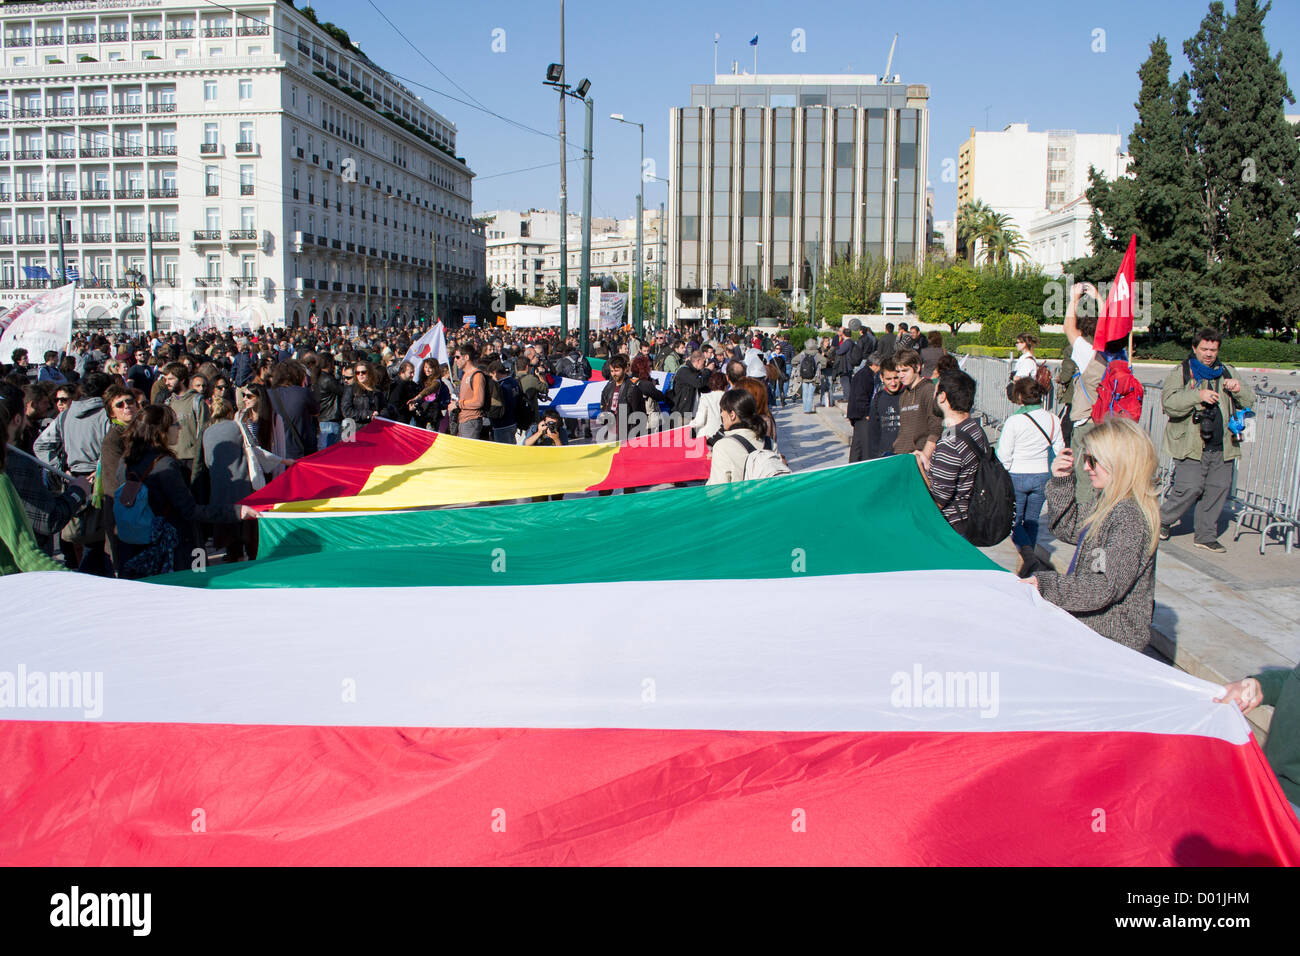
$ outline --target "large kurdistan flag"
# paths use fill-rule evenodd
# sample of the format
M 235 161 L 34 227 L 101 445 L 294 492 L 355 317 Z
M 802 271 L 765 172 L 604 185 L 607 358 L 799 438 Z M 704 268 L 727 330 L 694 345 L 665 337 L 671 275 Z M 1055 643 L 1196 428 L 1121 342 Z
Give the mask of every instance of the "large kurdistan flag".
M 77 707 L 0 706 L 0 843 L 10 864 L 829 864 L 1141 864 L 1300 863 L 1300 830 L 1242 715 L 1211 700 L 1220 689 L 1098 636 L 950 532 L 907 457 L 743 483 L 582 500 L 395 514 L 266 515 L 259 561 L 133 583 L 53 572 L 0 578 L 7 615 L 0 672 L 102 674 L 101 693 Z

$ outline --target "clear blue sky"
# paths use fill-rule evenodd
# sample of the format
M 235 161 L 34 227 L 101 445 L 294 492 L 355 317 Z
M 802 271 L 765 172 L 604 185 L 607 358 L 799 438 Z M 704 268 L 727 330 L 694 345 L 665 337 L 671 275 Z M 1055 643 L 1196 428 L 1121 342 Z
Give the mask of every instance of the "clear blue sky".
M 1087 3 L 1013 0 L 990 5 L 930 0 L 884 3 L 855 0 L 817 0 L 734 3 L 569 0 L 566 5 L 569 82 L 590 76 L 595 103 L 593 207 L 596 215 L 627 217 L 633 213 L 637 183 L 637 131 L 607 118 L 612 111 L 646 123 L 646 152 L 667 177 L 668 109 L 689 104 L 689 86 L 711 81 L 714 32 L 719 33 L 719 69 L 726 73 L 733 58 L 752 71 L 751 36 L 759 34 L 759 73 L 882 73 L 894 32 L 900 33 L 893 69 L 905 81 L 930 86 L 931 136 L 928 177 L 936 194 L 936 218 L 948 218 L 956 205 L 956 185 L 942 181 L 943 159 L 953 157 L 971 127 L 999 129 L 1008 122 L 1025 121 L 1032 127 L 1130 134 L 1138 90 L 1137 71 L 1157 33 L 1167 37 L 1176 75 L 1186 68 L 1181 43 L 1195 33 L 1209 3 L 1196 0 L 1091 0 Z M 316 0 L 317 17 L 341 25 L 370 57 L 394 74 L 465 100 L 474 100 L 520 124 L 555 134 L 558 110 L 556 93 L 541 85 L 547 63 L 558 60 L 559 0 L 494 0 L 490 3 L 373 0 L 399 30 L 392 28 L 366 0 Z M 558 141 L 514 126 L 471 106 L 408 83 L 415 93 L 458 125 L 458 151 L 478 175 L 473 188 L 475 212 L 496 208 L 558 208 Z M 1264 21 L 1271 53 L 1281 52 L 1293 93 L 1300 84 L 1300 71 L 1290 61 L 1300 47 L 1300 2 L 1281 0 Z M 573 99 L 568 112 L 570 211 L 581 211 L 582 105 Z M 652 183 L 646 189 L 647 207 L 666 200 L 666 186 Z M 794 29 L 805 31 L 806 53 L 791 50 Z M 1093 29 L 1105 30 L 1105 53 L 1093 53 Z M 505 52 L 493 53 L 493 30 L 504 30 Z M 471 94 L 456 89 L 425 57 Z M 546 169 L 498 175 L 548 162 Z

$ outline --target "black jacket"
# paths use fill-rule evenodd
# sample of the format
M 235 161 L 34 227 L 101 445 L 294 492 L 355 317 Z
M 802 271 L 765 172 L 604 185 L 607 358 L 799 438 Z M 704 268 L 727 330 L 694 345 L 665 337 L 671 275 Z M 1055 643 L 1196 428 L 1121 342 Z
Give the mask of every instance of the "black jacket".
M 868 427 L 867 459 L 872 460 L 892 455 L 901 422 L 901 415 L 899 410 L 900 400 L 904 395 L 903 391 L 892 394 L 883 389 L 878 389 L 873 396 L 870 405 L 870 419 Z
M 876 387 L 876 375 L 868 364 L 854 374 L 851 381 L 847 407 L 847 418 L 852 422 L 868 417 L 871 403 Z
M 368 424 L 375 416 L 379 415 L 386 398 L 377 390 L 368 391 L 363 388 L 353 385 L 349 385 L 344 389 L 341 409 L 343 417 L 352 419 L 358 426 Z
M 285 436 L 285 457 L 296 459 L 315 452 L 317 448 L 319 404 L 311 389 L 304 386 L 286 386 L 267 389 L 268 398 L 275 414 L 283 419 Z
M 421 386 L 413 380 L 405 380 L 398 379 L 389 392 L 387 404 L 384 410 L 384 416 L 391 419 L 402 422 L 409 422 L 412 415 L 406 404 L 421 391 Z
M 199 505 L 191 491 L 188 469 L 184 468 L 176 458 L 155 449 L 149 449 L 139 460 L 130 462 L 124 460 L 119 468 L 119 478 L 124 480 L 128 474 L 142 475 L 148 470 L 143 482 L 147 490 L 150 508 L 156 517 L 161 517 L 176 529 L 179 539 L 174 558 L 174 565 L 177 570 L 190 566 L 193 551 L 197 546 L 194 527 L 197 522 L 227 523 L 238 521 L 240 507 L 236 504 L 219 504 Z
M 672 393 L 673 411 L 679 415 L 691 415 L 695 413 L 699 394 L 708 390 L 705 371 L 697 371 L 688 361 L 680 367 L 673 377 Z
M 343 387 L 335 377 L 328 373 L 321 373 L 317 378 L 314 389 L 320 410 L 319 417 L 320 422 L 340 422 L 342 418 L 341 407 L 343 392 Z
M 618 415 L 619 406 L 627 407 L 630 412 L 644 409 L 637 409 L 633 403 L 633 396 L 637 389 L 630 379 L 625 378 L 621 386 L 616 390 L 616 385 L 612 380 L 607 382 L 601 392 L 601 412 L 607 412 L 612 411 Z

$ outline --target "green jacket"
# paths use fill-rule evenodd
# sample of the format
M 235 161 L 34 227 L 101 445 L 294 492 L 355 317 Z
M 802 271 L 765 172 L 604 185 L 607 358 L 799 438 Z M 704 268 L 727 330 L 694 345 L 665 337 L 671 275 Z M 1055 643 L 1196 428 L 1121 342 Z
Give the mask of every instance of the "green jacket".
M 1300 666 L 1290 672 L 1280 669 L 1252 675 L 1259 681 L 1263 695 L 1263 703 L 1275 707 L 1264 752 L 1288 799 L 1293 804 L 1300 805 Z
M 1201 460 L 1202 446 L 1199 427 L 1193 420 L 1193 413 L 1201 404 L 1198 383 L 1192 378 L 1184 385 L 1184 369 L 1181 363 L 1168 376 L 1162 386 L 1162 407 L 1169 419 L 1165 429 L 1163 442 L 1164 450 L 1175 460 L 1186 459 Z M 1223 362 L 1224 375 L 1219 381 L 1219 404 L 1224 424 L 1224 438 L 1223 457 L 1225 461 L 1241 458 L 1240 442 L 1227 430 L 1226 422 L 1236 409 L 1253 407 L 1256 401 L 1255 393 L 1237 374 L 1235 369 Z M 1221 382 L 1230 378 L 1241 382 L 1239 392 L 1231 393 L 1221 388 Z

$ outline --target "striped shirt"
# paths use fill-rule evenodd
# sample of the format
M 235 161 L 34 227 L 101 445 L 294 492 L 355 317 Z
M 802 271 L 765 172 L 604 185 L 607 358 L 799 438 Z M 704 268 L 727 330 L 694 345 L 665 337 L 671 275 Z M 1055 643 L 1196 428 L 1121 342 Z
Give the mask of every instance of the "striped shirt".
M 957 527 L 966 519 L 976 474 L 979 457 L 970 444 L 957 436 L 959 432 L 972 440 L 982 452 L 987 452 L 990 446 L 982 426 L 975 418 L 968 418 L 956 426 L 946 427 L 932 454 L 929 471 L 931 494 L 949 523 Z

